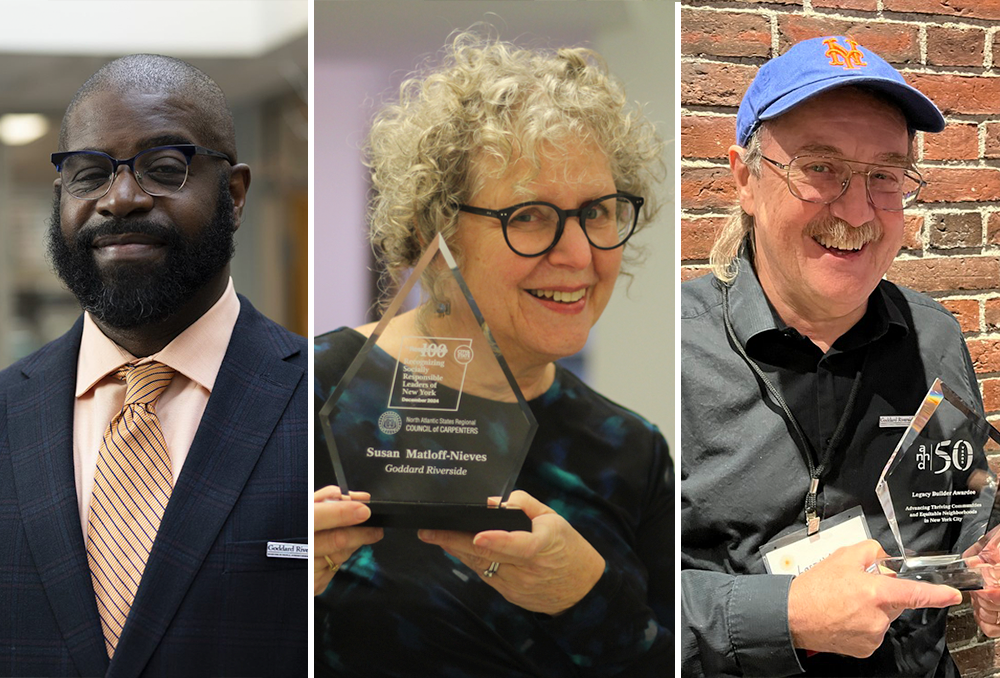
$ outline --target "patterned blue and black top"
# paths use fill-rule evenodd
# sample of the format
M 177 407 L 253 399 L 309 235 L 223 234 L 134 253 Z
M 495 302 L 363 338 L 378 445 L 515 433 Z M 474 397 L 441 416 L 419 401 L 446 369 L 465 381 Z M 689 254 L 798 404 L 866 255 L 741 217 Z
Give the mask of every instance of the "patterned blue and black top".
M 576 606 L 556 617 L 534 613 L 509 603 L 470 569 L 435 546 L 419 541 L 414 530 L 387 529 L 382 542 L 359 549 L 343 566 L 324 593 L 316 598 L 316 675 L 433 677 L 452 678 L 646 676 L 669 676 L 673 666 L 674 570 L 673 468 L 666 442 L 656 426 L 594 392 L 568 371 L 558 367 L 553 385 L 541 396 L 528 402 L 539 426 L 516 485 L 562 515 L 606 559 L 606 570 L 596 586 Z M 366 340 L 358 332 L 343 328 L 315 339 L 315 405 L 317 414 Z M 316 488 L 337 483 L 318 419 L 315 426 Z

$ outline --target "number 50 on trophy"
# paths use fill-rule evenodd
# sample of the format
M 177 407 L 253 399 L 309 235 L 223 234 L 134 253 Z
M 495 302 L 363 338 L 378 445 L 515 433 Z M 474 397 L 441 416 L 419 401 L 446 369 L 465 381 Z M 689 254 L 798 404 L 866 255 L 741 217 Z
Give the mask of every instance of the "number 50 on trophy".
M 936 379 L 883 470 L 875 490 L 902 556 L 880 560 L 880 571 L 898 577 L 947 584 L 960 589 L 1000 588 L 1000 515 L 997 504 L 997 478 L 990 466 L 986 451 L 988 442 L 1000 443 L 1000 432 L 959 398 L 947 385 Z M 914 543 L 926 544 L 936 535 L 941 545 L 937 550 L 929 551 L 910 547 Z

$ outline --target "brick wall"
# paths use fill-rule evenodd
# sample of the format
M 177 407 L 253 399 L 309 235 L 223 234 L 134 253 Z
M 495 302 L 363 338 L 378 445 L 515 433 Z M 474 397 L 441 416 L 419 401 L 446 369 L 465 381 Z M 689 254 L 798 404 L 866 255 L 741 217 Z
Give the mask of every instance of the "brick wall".
M 1000 171 L 1000 0 L 715 0 L 711 2 L 681 0 L 681 238 L 682 280 L 704 274 L 713 235 L 736 200 L 728 168 L 727 149 L 733 141 L 737 106 L 759 65 L 802 39 L 829 34 L 847 34 L 900 69 L 909 82 L 936 101 L 949 124 L 942 134 L 917 134 L 918 163 L 929 185 L 921 195 L 921 202 L 907 211 L 904 248 L 887 277 L 896 282 L 927 293 L 950 309 L 961 323 L 980 381 L 987 412 L 996 425 L 1000 418 Z M 978 632 L 967 603 L 952 613 L 947 641 L 965 676 L 1000 676 L 1000 651 Z

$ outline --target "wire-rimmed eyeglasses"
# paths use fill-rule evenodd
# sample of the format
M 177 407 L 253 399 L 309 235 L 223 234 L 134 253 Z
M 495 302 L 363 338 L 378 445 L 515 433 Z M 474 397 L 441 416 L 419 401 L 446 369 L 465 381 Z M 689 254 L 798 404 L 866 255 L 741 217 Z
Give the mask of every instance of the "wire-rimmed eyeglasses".
M 622 246 L 633 234 L 644 198 L 620 192 L 601 197 L 586 203 L 577 209 L 564 210 L 551 203 L 539 201 L 526 202 L 498 210 L 492 210 L 461 204 L 458 208 L 464 212 L 495 218 L 500 221 L 506 243 L 512 251 L 521 256 L 532 257 L 541 256 L 554 248 L 564 232 L 566 220 L 571 217 L 577 217 L 589 243 L 597 249 L 610 250 Z
M 805 155 L 795 156 L 786 164 L 761 155 L 762 159 L 785 172 L 786 183 L 791 194 L 802 201 L 825 204 L 833 203 L 846 192 L 854 175 L 860 174 L 865 176 L 867 197 L 874 208 L 890 211 L 900 211 L 915 203 L 921 189 L 926 183 L 915 168 L 872 163 L 815 155 Z M 867 170 L 856 170 L 851 165 L 867 165 Z
M 129 159 L 116 159 L 103 152 L 87 150 L 52 153 L 51 160 L 62 179 L 62 188 L 74 197 L 85 200 L 98 200 L 109 192 L 117 175 L 119 167 L 126 166 L 131 170 L 140 188 L 146 193 L 155 197 L 167 195 L 180 191 L 185 185 L 190 164 L 194 156 L 201 155 L 223 159 L 232 164 L 232 160 L 226 154 L 192 144 L 178 144 L 145 149 Z

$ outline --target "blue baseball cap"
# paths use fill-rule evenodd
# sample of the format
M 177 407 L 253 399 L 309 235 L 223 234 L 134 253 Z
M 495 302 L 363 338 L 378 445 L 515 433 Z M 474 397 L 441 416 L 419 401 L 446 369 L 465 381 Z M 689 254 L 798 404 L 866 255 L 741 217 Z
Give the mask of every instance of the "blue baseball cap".
M 911 129 L 932 132 L 941 132 L 946 124 L 941 112 L 929 98 L 908 84 L 897 70 L 876 54 L 843 36 L 828 36 L 805 40 L 794 45 L 784 54 L 769 61 L 762 66 L 742 99 L 737 116 L 737 144 L 745 147 L 751 135 L 763 121 L 778 117 L 811 97 L 838 87 L 860 85 L 883 92 L 893 99 L 905 116 Z

